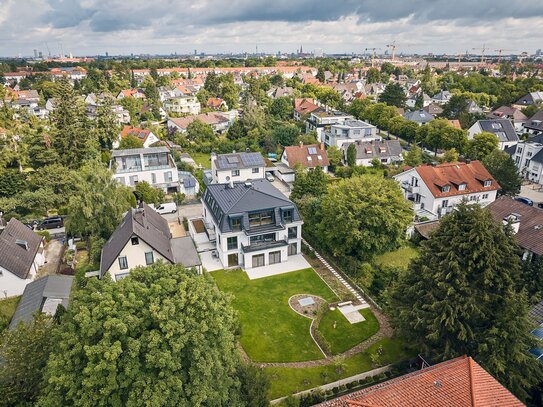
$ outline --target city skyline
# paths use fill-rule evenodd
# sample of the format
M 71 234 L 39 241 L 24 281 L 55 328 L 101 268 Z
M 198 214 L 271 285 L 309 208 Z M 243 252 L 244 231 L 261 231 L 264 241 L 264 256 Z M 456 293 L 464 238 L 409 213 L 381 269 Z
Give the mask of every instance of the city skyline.
M 33 56 L 36 49 L 45 55 L 99 55 L 162 54 L 192 54 L 194 50 L 211 54 L 220 53 L 254 53 L 257 46 L 259 52 L 274 54 L 279 51 L 289 53 L 297 51 L 301 45 L 308 54 L 318 48 L 328 54 L 341 53 L 362 54 L 366 48 L 378 47 L 377 53 L 385 53 L 387 44 L 396 41 L 396 54 L 429 53 L 437 54 L 480 53 L 476 48 L 486 47 L 486 54 L 495 54 L 497 49 L 504 49 L 506 53 L 519 54 L 525 51 L 532 53 L 541 46 L 539 38 L 532 33 L 543 21 L 543 3 L 534 0 L 522 1 L 480 1 L 475 4 L 465 0 L 455 2 L 420 0 L 379 2 L 375 0 L 361 1 L 345 0 L 332 3 L 321 1 L 277 1 L 271 4 L 260 1 L 243 0 L 227 2 L 216 0 L 201 1 L 195 4 L 185 1 L 162 0 L 149 3 L 138 0 L 131 2 L 91 0 L 28 0 L 23 3 L 12 0 L 3 0 L 0 10 L 0 57 Z

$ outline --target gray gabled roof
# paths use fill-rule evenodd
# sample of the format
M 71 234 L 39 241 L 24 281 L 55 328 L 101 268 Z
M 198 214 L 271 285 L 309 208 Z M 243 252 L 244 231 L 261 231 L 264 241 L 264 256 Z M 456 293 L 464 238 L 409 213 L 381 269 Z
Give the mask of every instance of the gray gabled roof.
M 215 161 L 215 165 L 218 170 L 224 170 L 241 169 L 257 167 L 265 167 L 266 165 L 264 159 L 260 153 L 256 152 L 243 152 L 241 153 L 236 153 L 222 154 L 217 156 Z
M 170 244 L 171 234 L 167 221 L 155 211 L 144 203 L 140 208 L 130 210 L 125 216 L 120 224 L 103 247 L 102 252 L 100 270 L 101 278 L 111 266 L 132 236 L 136 236 L 145 242 L 169 261 L 174 263 L 174 258 Z
M 520 141 L 519 140 L 518 136 L 510 120 L 506 119 L 492 119 L 488 120 L 479 120 L 478 122 L 482 130 L 482 131 L 489 132 L 495 134 L 498 138 L 500 142 Z
M 11 218 L 6 227 L 0 235 L 0 267 L 12 273 L 22 279 L 26 279 L 30 270 L 42 241 L 43 237 L 37 234 L 15 218 Z
M 402 156 L 402 148 L 400 142 L 397 140 L 377 140 L 373 141 L 358 141 L 354 143 L 356 151 L 356 159 L 367 159 L 391 157 L 398 157 L 400 160 Z M 342 149 L 346 151 L 351 143 L 342 145 Z
M 407 112 L 404 114 L 404 118 L 411 121 L 419 123 L 425 123 L 430 121 L 434 119 L 434 118 L 431 114 L 421 109 L 420 110 Z
M 248 220 L 248 213 L 269 210 L 274 210 L 276 213 L 276 225 L 280 220 L 278 214 L 279 209 L 284 209 L 288 208 L 293 209 L 292 221 L 301 220 L 300 216 L 294 203 L 287 198 L 266 179 L 259 179 L 248 182 L 233 183 L 233 188 L 228 184 L 214 184 L 208 185 L 204 194 L 203 200 L 222 232 L 227 232 L 231 230 L 229 219 L 230 215 L 242 216 L 245 229 L 249 229 Z
M 190 236 L 185 236 L 171 239 L 171 245 L 174 257 L 175 263 L 180 264 L 187 268 L 198 266 L 202 264 L 196 248 L 194 242 Z
M 10 324 L 10 329 L 12 329 L 20 322 L 29 322 L 35 317 L 37 313 L 44 311 L 44 307 L 47 301 L 53 300 L 56 303 L 54 308 L 56 311 L 56 304 L 62 304 L 66 309 L 68 305 L 74 278 L 73 276 L 53 275 L 49 275 L 41 278 L 30 283 L 26 286 L 24 291 Z M 52 308 L 50 311 L 55 312 Z

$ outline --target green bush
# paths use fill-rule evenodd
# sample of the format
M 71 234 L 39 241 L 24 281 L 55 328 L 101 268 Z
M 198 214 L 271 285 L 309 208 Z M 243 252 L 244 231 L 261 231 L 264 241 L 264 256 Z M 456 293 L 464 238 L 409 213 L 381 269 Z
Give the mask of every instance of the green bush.
M 47 230 L 37 231 L 36 233 L 41 236 L 45 238 L 46 243 L 49 243 L 51 240 L 51 235 L 49 231 Z

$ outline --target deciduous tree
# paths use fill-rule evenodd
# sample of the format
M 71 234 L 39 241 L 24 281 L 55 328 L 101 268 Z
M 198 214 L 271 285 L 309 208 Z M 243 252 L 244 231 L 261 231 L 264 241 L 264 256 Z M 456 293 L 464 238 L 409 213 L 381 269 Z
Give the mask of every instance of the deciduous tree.
M 501 187 L 500 193 L 506 195 L 515 195 L 519 193 L 521 188 L 522 180 L 518 172 L 518 170 L 511 156 L 503 150 L 495 149 L 489 154 L 483 158 L 482 162 L 485 167 L 496 180 Z

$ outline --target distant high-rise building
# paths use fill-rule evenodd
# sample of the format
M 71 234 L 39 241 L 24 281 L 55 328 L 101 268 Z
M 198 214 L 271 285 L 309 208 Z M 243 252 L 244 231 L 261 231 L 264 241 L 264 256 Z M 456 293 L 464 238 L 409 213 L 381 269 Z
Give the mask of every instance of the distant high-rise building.
M 42 59 L 43 59 L 43 55 L 42 51 L 39 51 L 38 54 L 39 58 Z
M 34 58 L 37 58 L 38 56 L 38 51 L 35 49 L 33 50 L 34 54 Z
M 536 52 L 536 56 L 542 56 L 542 51 L 541 49 L 537 49 Z
M 105 55 L 107 58 L 109 55 L 109 54 L 106 50 Z
M 194 51 L 194 55 L 197 55 L 197 50 L 195 49 Z

